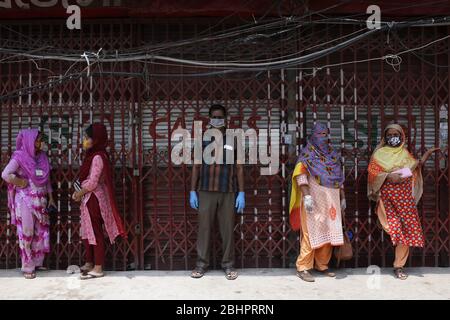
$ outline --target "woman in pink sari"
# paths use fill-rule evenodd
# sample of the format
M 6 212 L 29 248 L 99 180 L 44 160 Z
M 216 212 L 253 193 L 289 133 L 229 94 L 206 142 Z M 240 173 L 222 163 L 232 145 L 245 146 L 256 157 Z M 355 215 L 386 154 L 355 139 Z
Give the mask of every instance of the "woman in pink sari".
M 50 250 L 49 241 L 49 219 L 47 205 L 55 207 L 50 180 L 50 165 L 46 154 L 42 150 L 42 137 L 38 129 L 24 129 L 19 132 L 16 141 L 16 150 L 2 173 L 2 178 L 8 183 L 8 206 L 11 216 L 11 224 L 16 225 L 22 263 L 22 271 L 26 279 L 32 279 L 36 277 L 35 270 L 44 270 L 43 263 L 45 255 Z

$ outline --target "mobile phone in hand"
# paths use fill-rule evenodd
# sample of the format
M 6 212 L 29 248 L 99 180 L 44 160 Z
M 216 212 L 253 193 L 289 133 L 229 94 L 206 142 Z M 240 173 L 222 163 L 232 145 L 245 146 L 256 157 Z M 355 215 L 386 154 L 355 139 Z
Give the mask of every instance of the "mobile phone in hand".
M 74 188 L 76 192 L 82 191 L 81 190 L 81 186 L 78 180 L 76 181 L 75 181 L 73 185 L 74 185 Z

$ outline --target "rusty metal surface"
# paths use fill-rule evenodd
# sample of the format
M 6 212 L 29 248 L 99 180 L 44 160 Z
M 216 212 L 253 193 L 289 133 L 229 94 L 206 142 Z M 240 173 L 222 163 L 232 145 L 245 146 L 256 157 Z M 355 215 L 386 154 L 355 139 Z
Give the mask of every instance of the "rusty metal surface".
M 195 261 L 196 212 L 189 208 L 190 166 L 172 164 L 170 135 L 177 127 L 192 128 L 194 119 L 205 120 L 210 103 L 219 102 L 228 107 L 232 127 L 263 129 L 275 128 L 280 130 L 280 140 L 286 135 L 293 135 L 293 144 L 282 145 L 280 152 L 280 173 L 272 176 L 261 176 L 257 165 L 247 165 L 245 171 L 247 205 L 244 214 L 236 218 L 236 267 L 289 267 L 294 263 L 298 250 L 298 234 L 290 231 L 288 221 L 288 186 L 297 152 L 295 146 L 304 142 L 315 119 L 330 123 L 334 146 L 341 147 L 345 162 L 348 226 L 355 234 L 355 257 L 344 266 L 360 267 L 372 264 L 391 266 L 393 253 L 388 236 L 378 229 L 374 212 L 366 197 L 367 162 L 387 122 L 396 120 L 407 128 L 409 148 L 418 157 L 433 145 L 442 146 L 442 152 L 431 158 L 424 170 L 425 192 L 419 207 L 426 238 L 424 250 L 414 249 L 408 265 L 435 266 L 448 265 L 450 244 L 448 138 L 439 127 L 448 122 L 450 41 L 440 41 L 419 53 L 405 55 L 398 73 L 381 59 L 321 69 L 314 74 L 306 70 L 280 70 L 250 74 L 198 78 L 109 75 L 108 71 L 131 73 L 182 72 L 182 67 L 151 64 L 144 68 L 141 62 L 103 64 L 97 74 L 54 85 L 24 96 L 11 98 L 2 103 L 0 127 L 1 147 L 1 168 L 5 166 L 14 147 L 17 130 L 30 126 L 40 126 L 51 148 L 52 176 L 59 214 L 51 219 L 52 250 L 47 262 L 53 269 L 83 262 L 83 247 L 80 242 L 78 206 L 69 199 L 80 162 L 82 129 L 89 121 L 104 120 L 111 131 L 111 153 L 114 165 L 117 197 L 129 237 L 107 248 L 107 268 L 117 270 L 132 269 L 190 269 Z M 208 24 L 160 21 L 150 23 L 116 22 L 108 23 L 94 22 L 86 24 L 81 32 L 66 35 L 62 26 L 57 23 L 38 22 L 9 25 L 8 29 L 0 28 L 0 38 L 4 41 L 39 41 L 74 50 L 123 50 L 149 43 L 187 38 L 207 29 Z M 313 63 L 318 66 L 373 58 L 426 43 L 449 33 L 447 27 L 411 28 L 396 33 L 402 42 L 387 38 L 385 34 L 376 35 Z M 39 69 L 32 60 L 16 64 L 0 64 L 0 94 L 4 95 L 25 86 L 46 82 L 50 77 L 62 77 L 71 65 L 63 62 L 39 61 Z M 6 206 L 6 186 L 2 180 L 0 203 L 0 268 L 15 268 L 21 265 L 14 228 L 10 226 Z M 282 46 L 269 49 L 273 56 L 313 46 L 353 31 L 352 27 L 320 25 L 307 30 L 321 37 L 306 37 L 301 29 L 288 48 Z M 199 44 L 198 50 L 182 52 L 187 57 L 204 57 L 214 51 L 210 44 Z M 212 246 L 214 267 L 220 265 L 220 237 L 215 236 Z M 86 65 L 77 64 L 71 67 L 81 72 Z

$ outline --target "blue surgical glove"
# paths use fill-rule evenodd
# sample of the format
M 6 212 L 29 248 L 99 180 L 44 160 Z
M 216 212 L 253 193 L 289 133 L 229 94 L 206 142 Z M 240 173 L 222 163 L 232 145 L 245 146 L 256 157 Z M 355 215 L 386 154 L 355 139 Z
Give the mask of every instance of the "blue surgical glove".
M 237 197 L 236 200 L 235 206 L 237 210 L 237 213 L 243 213 L 245 206 L 245 193 L 243 192 L 239 192 Z
M 198 199 L 196 191 L 190 191 L 190 204 L 191 208 L 195 209 L 196 211 L 198 208 Z

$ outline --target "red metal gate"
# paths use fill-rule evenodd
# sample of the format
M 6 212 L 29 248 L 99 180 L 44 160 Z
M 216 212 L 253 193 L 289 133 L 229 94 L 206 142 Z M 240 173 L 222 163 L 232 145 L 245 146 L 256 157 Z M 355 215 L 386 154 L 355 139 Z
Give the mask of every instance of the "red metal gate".
M 8 162 L 19 127 L 40 126 L 50 144 L 54 186 L 60 212 L 52 221 L 52 250 L 48 264 L 55 269 L 81 263 L 83 252 L 79 236 L 79 211 L 69 196 L 80 162 L 82 126 L 91 121 L 102 120 L 109 124 L 118 202 L 128 230 L 128 238 L 107 249 L 107 267 L 111 269 L 189 269 L 195 261 L 196 213 L 187 206 L 191 167 L 174 165 L 171 160 L 171 134 L 177 127 L 192 128 L 193 119 L 205 119 L 209 104 L 218 102 L 228 106 L 231 127 L 280 130 L 282 144 L 280 152 L 280 173 L 272 176 L 261 176 L 257 165 L 247 165 L 245 172 L 247 203 L 244 215 L 236 219 L 236 258 L 238 267 L 287 267 L 293 265 L 298 251 L 298 235 L 290 231 L 288 223 L 288 185 L 297 150 L 296 145 L 303 143 L 314 120 L 329 122 L 335 145 L 342 148 L 345 159 L 346 187 L 348 201 L 347 224 L 355 233 L 355 258 L 345 266 L 359 267 L 371 264 L 390 265 L 393 258 L 389 238 L 378 229 L 373 210 L 366 197 L 367 162 L 385 124 L 394 119 L 407 127 L 410 150 L 418 156 L 433 145 L 442 146 L 442 152 L 430 160 L 424 170 L 425 192 L 419 206 L 428 244 L 423 250 L 414 249 L 410 265 L 423 266 L 448 265 L 450 244 L 448 140 L 449 70 L 449 40 L 437 42 L 423 51 L 405 54 L 398 73 L 379 56 L 419 46 L 449 33 L 447 27 L 406 29 L 374 36 L 311 64 L 316 70 L 294 68 L 253 74 L 243 73 L 224 76 L 195 77 L 171 76 L 167 74 L 183 74 L 184 67 L 140 62 L 122 62 L 90 66 L 90 76 L 67 79 L 68 70 L 86 73 L 86 65 L 51 61 L 28 61 L 12 64 L 0 63 L 0 95 L 22 93 L 3 101 L 0 125 L 2 168 Z M 217 20 L 195 20 L 131 22 L 104 21 L 84 23 L 82 31 L 67 33 L 62 22 L 9 24 L 0 28 L 0 37 L 7 45 L 37 41 L 76 52 L 106 50 L 126 50 L 147 43 L 155 44 L 189 38 L 208 31 Z M 356 31 L 356 27 L 316 25 L 298 31 L 289 43 L 267 49 L 264 43 L 243 44 L 239 52 L 248 56 L 258 49 L 273 57 L 307 49 Z M 20 265 L 14 228 L 10 226 L 6 208 L 5 184 L 1 181 L 0 216 L 0 267 L 12 268 Z M 217 43 L 200 43 L 181 52 L 182 57 L 200 59 L 217 55 Z M 215 237 L 212 250 L 215 266 L 220 260 L 220 238 Z M 50 79 L 52 84 L 24 94 L 20 89 L 45 83 Z M 356 60 L 368 60 L 360 63 L 339 64 Z M 287 144 L 289 135 L 293 137 L 292 144 Z M 164 77 L 153 76 L 163 73 Z

